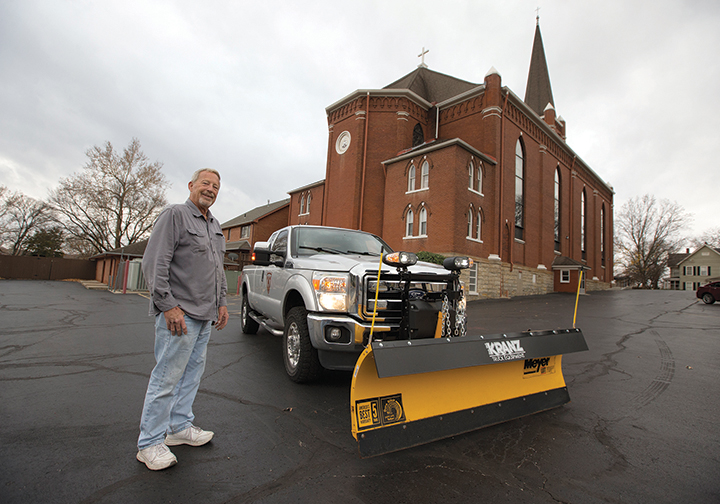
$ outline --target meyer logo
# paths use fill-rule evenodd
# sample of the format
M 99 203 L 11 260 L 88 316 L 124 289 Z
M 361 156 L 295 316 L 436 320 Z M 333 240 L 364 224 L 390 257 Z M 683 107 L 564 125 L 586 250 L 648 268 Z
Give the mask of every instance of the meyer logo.
M 515 360 L 523 359 L 525 355 L 525 351 L 520 344 L 520 340 L 509 340 L 511 341 L 490 342 L 485 344 L 489 357 L 495 362 Z
M 526 359 L 524 363 L 524 377 L 544 375 L 554 373 L 555 367 L 554 357 L 544 357 L 546 358 Z

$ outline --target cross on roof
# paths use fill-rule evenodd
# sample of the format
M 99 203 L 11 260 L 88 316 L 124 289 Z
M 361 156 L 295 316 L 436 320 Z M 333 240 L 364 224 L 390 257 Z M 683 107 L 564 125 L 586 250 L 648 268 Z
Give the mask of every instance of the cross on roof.
M 539 25 L 539 12 L 540 8 L 539 5 L 536 9 L 536 24 Z
M 429 51 L 430 50 L 426 50 L 423 46 L 421 53 L 417 56 L 422 58 L 421 60 L 421 64 L 417 66 L 419 67 L 417 68 L 428 68 L 428 66 L 424 61 L 424 55 L 428 53 Z

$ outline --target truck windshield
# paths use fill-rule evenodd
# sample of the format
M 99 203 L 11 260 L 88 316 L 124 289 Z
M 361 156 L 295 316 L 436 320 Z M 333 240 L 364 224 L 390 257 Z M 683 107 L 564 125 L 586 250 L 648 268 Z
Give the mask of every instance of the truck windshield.
M 320 253 L 335 254 L 352 254 L 378 256 L 382 253 L 390 253 L 394 251 L 379 238 L 371 234 L 350 230 L 327 228 L 300 227 L 294 229 L 295 237 L 293 241 L 293 256 L 307 256 Z

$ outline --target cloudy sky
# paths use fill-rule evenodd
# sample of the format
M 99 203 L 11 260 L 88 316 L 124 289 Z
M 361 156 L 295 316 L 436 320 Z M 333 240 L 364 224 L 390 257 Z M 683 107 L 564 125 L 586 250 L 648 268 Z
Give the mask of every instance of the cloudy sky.
M 503 84 L 523 98 L 534 35 L 537 6 L 557 112 L 567 121 L 568 145 L 616 190 L 615 211 L 631 197 L 648 193 L 677 202 L 693 215 L 691 236 L 720 225 L 718 138 L 720 131 L 720 3 L 716 0 L 607 0 L 603 1 L 519 0 L 421 0 L 331 1 L 131 0 L 1 0 L 0 5 L 0 184 L 41 199 L 60 179 L 81 171 L 89 148 L 109 141 L 120 151 L 136 136 L 151 161 L 161 161 L 172 187 L 168 194 L 170 202 L 185 201 L 189 175 L 198 167 L 214 167 L 223 174 L 223 187 L 213 211 L 222 222 L 264 203 L 286 198 L 287 192 L 325 177 L 327 132 L 326 107 L 357 89 L 379 89 L 417 68 L 422 47 L 430 49 L 425 62 L 434 70 L 479 84 L 492 66 L 501 73 Z

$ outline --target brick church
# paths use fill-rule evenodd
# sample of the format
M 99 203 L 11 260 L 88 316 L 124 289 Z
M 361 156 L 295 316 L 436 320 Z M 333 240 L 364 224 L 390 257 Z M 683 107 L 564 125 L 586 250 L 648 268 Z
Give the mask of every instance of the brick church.
M 463 278 L 471 298 L 515 296 L 561 291 L 576 292 L 580 270 L 583 274 L 583 290 L 609 288 L 613 269 L 613 190 L 566 144 L 566 123 L 556 112 L 539 25 L 536 29 L 524 101 L 502 83 L 500 74 L 492 67 L 480 85 L 430 70 L 423 62 L 416 70 L 381 89 L 358 89 L 326 108 L 329 127 L 326 173 L 325 179 L 289 192 L 288 224 L 315 224 L 360 229 L 379 235 L 395 250 L 426 251 L 447 255 L 468 255 L 475 259 L 475 265 Z

